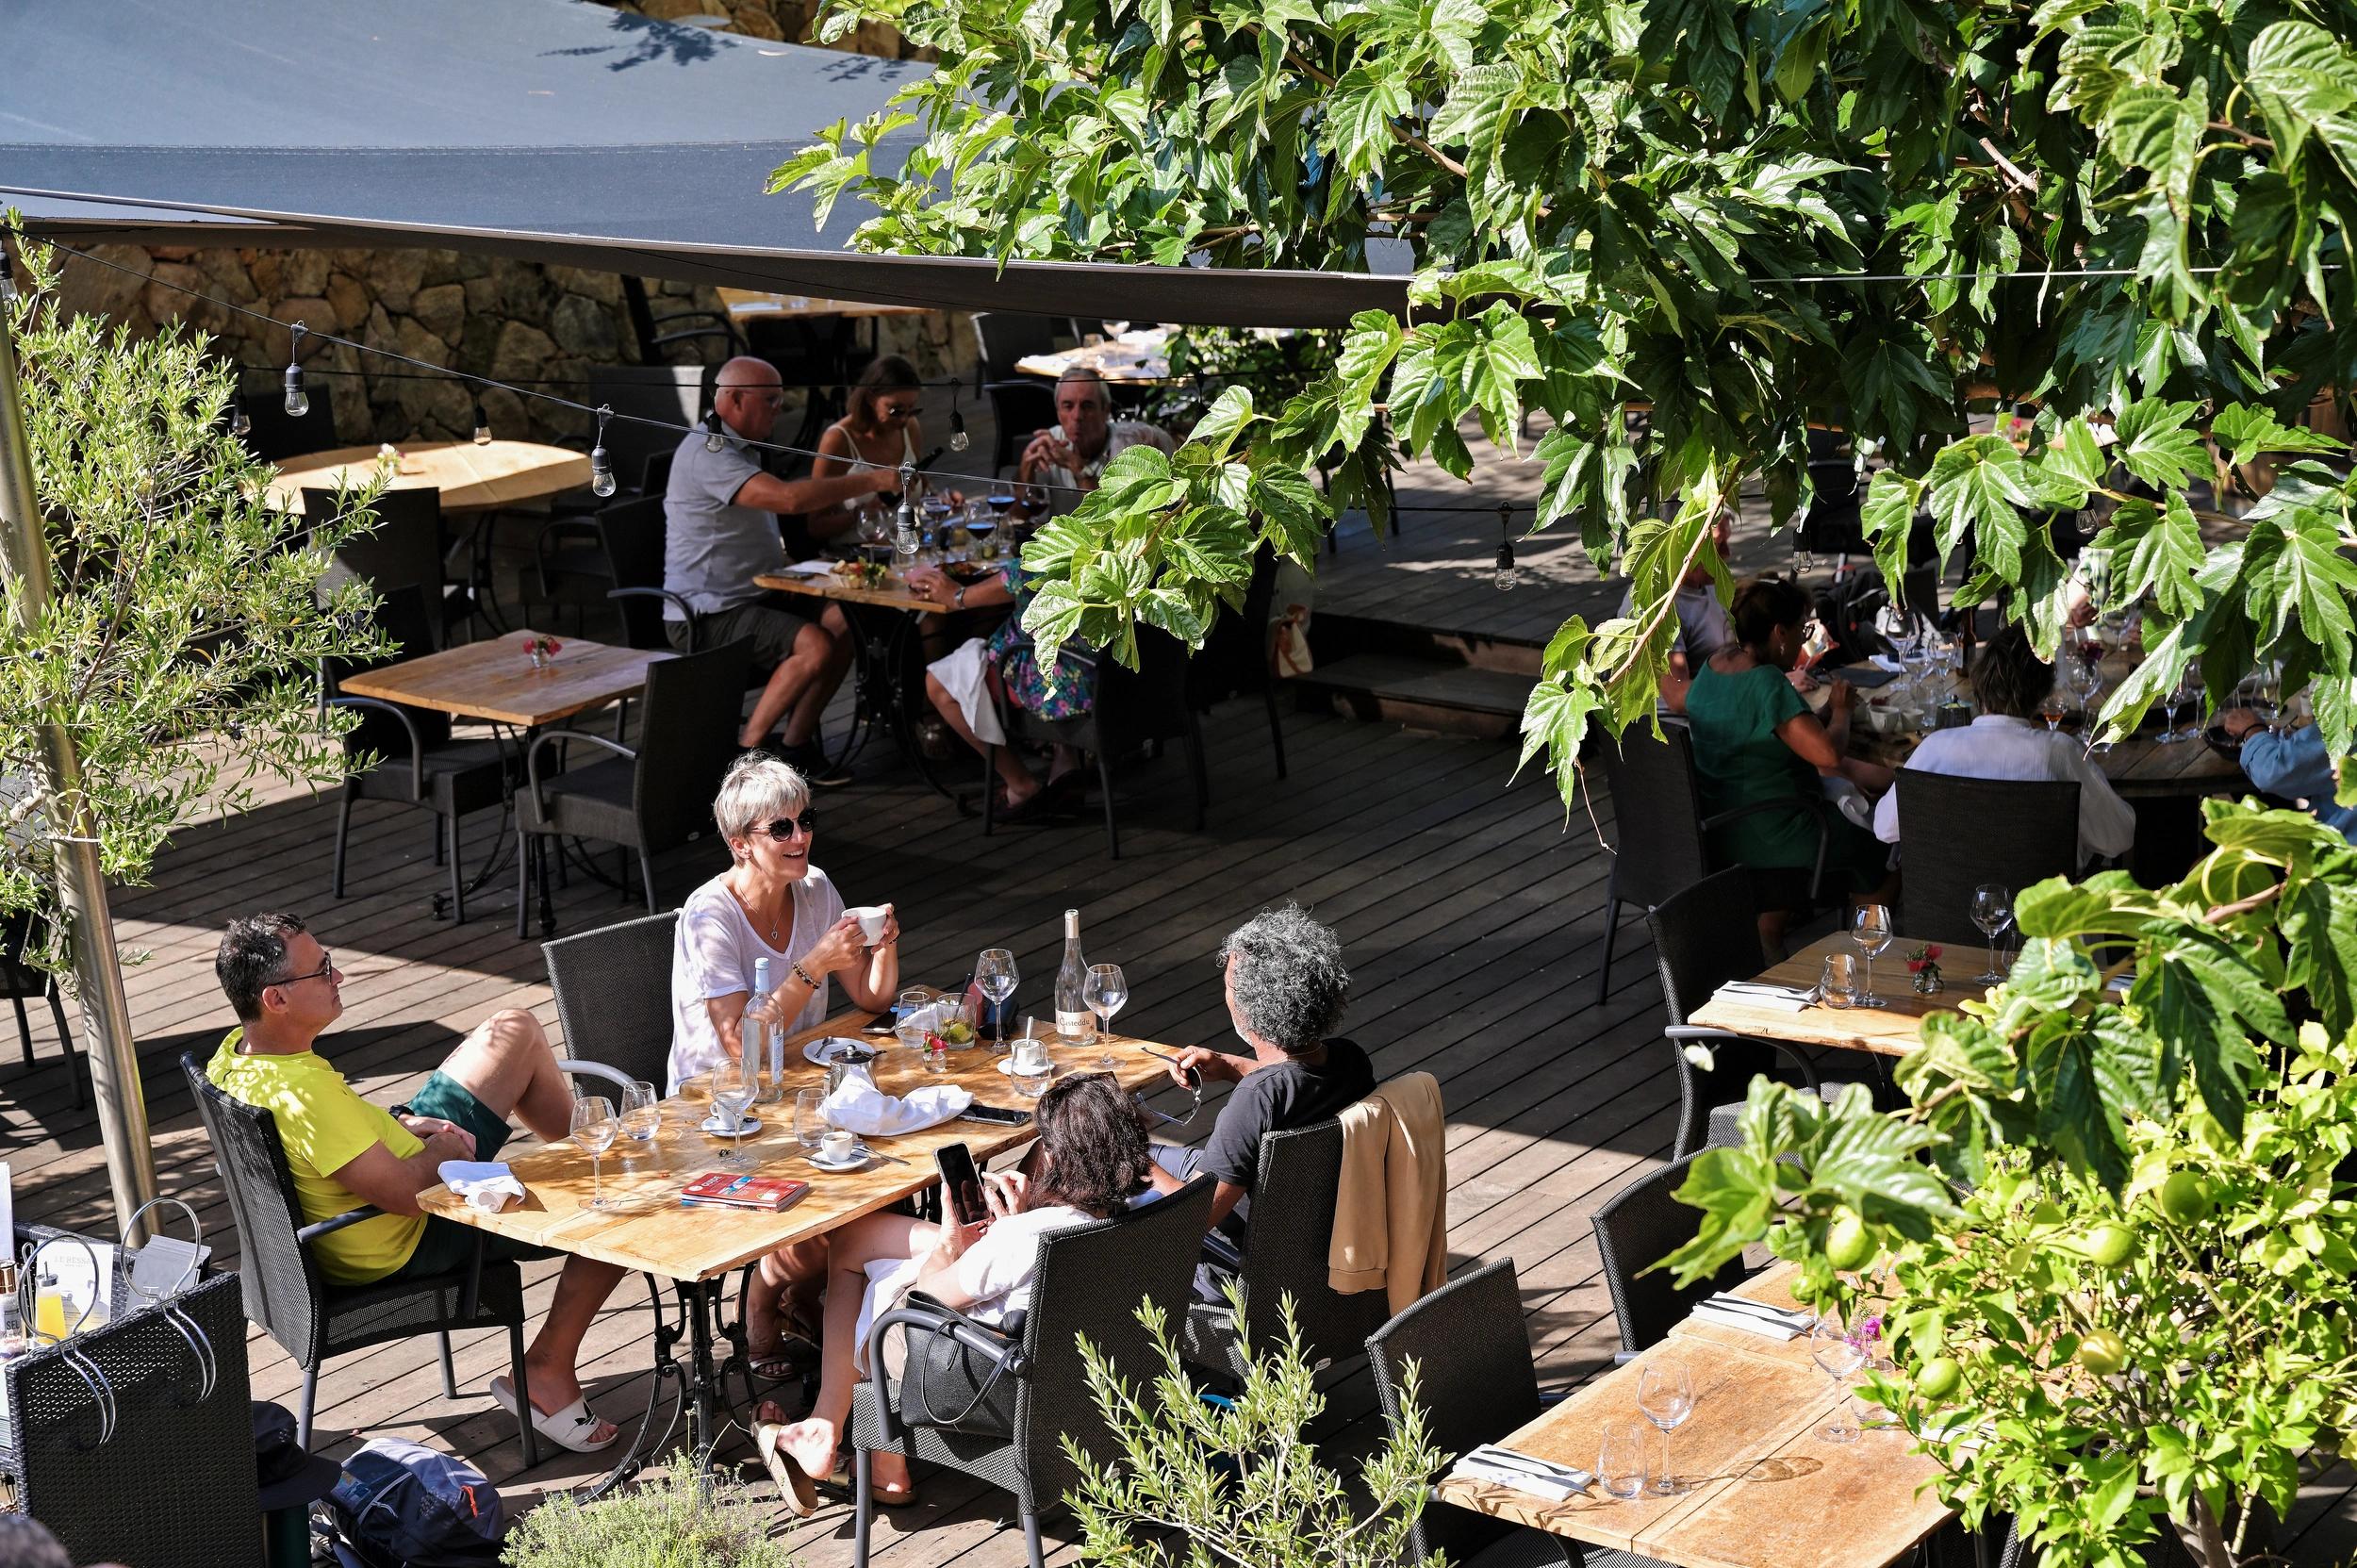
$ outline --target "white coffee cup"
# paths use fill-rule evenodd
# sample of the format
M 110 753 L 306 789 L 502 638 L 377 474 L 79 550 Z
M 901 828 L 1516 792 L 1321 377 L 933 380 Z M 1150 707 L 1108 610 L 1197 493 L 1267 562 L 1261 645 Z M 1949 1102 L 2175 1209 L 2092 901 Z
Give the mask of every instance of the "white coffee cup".
M 856 1148 L 856 1139 L 850 1131 L 837 1128 L 829 1130 L 821 1136 L 820 1148 L 822 1156 L 831 1163 L 846 1163 L 852 1157 Z
M 861 906 L 846 910 L 847 914 L 858 920 L 866 945 L 872 948 L 882 941 L 889 911 L 887 906 Z

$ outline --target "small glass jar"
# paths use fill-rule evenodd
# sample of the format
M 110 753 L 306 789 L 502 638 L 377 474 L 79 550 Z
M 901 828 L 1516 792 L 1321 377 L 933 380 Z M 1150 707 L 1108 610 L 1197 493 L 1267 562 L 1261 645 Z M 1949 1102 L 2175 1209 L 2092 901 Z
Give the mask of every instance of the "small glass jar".
M 1828 1008 L 1844 1009 L 1854 1006 L 1857 994 L 1857 960 L 1854 955 L 1843 953 L 1829 954 L 1824 961 L 1819 989 L 1819 1000 Z

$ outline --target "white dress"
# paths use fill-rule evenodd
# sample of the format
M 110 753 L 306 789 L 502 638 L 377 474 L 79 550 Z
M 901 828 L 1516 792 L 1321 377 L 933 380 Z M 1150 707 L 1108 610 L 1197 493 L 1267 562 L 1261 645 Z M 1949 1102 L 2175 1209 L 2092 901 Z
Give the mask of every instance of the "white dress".
M 751 991 L 756 960 L 769 958 L 773 987 L 787 980 L 792 962 L 811 950 L 845 912 L 844 902 L 826 874 L 814 865 L 792 888 L 793 919 L 783 948 L 773 948 L 754 928 L 721 876 L 701 884 L 682 905 L 678 923 L 671 986 L 674 1027 L 665 1092 L 675 1095 L 682 1081 L 730 1060 L 712 1022 L 706 1000 Z M 823 983 L 786 1027 L 790 1031 L 816 1027 L 827 1017 L 827 988 Z
M 974 1299 L 964 1314 L 985 1326 L 997 1327 L 1030 1308 L 1036 1273 L 1039 1244 L 1049 1233 L 1091 1222 L 1093 1216 L 1076 1208 L 1051 1204 L 995 1219 L 983 1235 L 957 1259 L 952 1275 L 959 1291 Z M 897 1308 L 916 1280 L 921 1263 L 918 1259 L 876 1259 L 865 1264 L 868 1281 L 855 1330 L 855 1360 L 865 1369 L 867 1364 L 867 1350 L 874 1319 Z M 904 1343 L 897 1334 L 888 1347 L 896 1367 Z

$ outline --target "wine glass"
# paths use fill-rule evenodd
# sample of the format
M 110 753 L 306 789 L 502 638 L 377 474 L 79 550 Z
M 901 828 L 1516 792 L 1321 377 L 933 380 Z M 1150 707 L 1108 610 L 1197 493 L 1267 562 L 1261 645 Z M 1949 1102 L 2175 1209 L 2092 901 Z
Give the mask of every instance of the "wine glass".
M 2002 884 L 1989 883 L 1978 884 L 1971 898 L 1969 914 L 1973 924 L 1985 934 L 1989 959 L 1984 972 L 1975 979 L 1983 984 L 1995 985 L 2006 978 L 1996 966 L 1996 949 L 1999 934 L 2012 922 L 2014 916 L 2012 891 Z
M 1888 907 L 1876 903 L 1860 903 L 1854 912 L 1849 933 L 1865 957 L 1857 1005 L 1871 1007 L 1885 1006 L 1886 999 L 1874 993 L 1871 977 L 1871 958 L 1890 947 L 1894 935 Z
M 1682 1362 L 1662 1357 L 1642 1366 L 1638 1392 L 1639 1408 L 1661 1432 L 1661 1472 L 1653 1488 L 1657 1494 L 1673 1495 L 1681 1490 L 1670 1466 L 1670 1433 L 1690 1414 L 1695 1401 L 1689 1374 Z
M 2050 690 L 2041 703 L 2039 712 L 2050 734 L 2057 731 L 2061 722 L 2070 710 L 2069 702 L 2060 687 Z
M 1005 1004 L 1013 996 L 1019 982 L 1019 974 L 1014 955 L 1007 949 L 995 948 L 981 951 L 975 971 L 975 983 L 993 1003 L 993 1013 L 997 1027 L 995 1052 L 1003 1056 L 1006 1050 L 1005 1029 Z
M 620 1104 L 620 1122 L 624 1133 L 638 1144 L 652 1145 L 660 1128 L 661 1114 L 659 1095 L 653 1083 L 644 1081 L 635 1081 L 623 1089 Z
M 750 1164 L 743 1149 L 746 1112 L 759 1095 L 759 1064 L 749 1054 L 733 1063 L 725 1063 L 714 1071 L 712 1099 L 717 1114 L 724 1117 L 733 1141 L 730 1150 L 716 1162 L 729 1168 L 742 1168 Z
M 2167 728 L 2157 738 L 2160 743 L 2172 744 L 2195 739 L 2199 733 L 2198 721 L 2203 690 L 2201 678 L 2198 670 L 2189 667 L 2163 699 L 2164 711 Z M 2193 704 L 2197 725 L 2179 729 L 2176 715 L 2188 704 Z
M 1837 1320 L 1821 1314 L 1812 1325 L 1810 1334 L 1812 1358 L 1832 1382 L 1837 1401 L 1828 1422 L 1819 1433 L 1827 1442 L 1845 1443 L 1855 1441 L 1860 1429 L 1849 1414 L 1850 1399 L 1844 1382 L 1866 1363 L 1866 1353 Z
M 1119 965 L 1093 965 L 1087 970 L 1082 992 L 1083 1000 L 1101 1021 L 1100 1041 L 1110 1029 L 1112 1019 L 1125 1004 L 1129 995 L 1126 980 Z M 1111 1071 L 1118 1066 L 1116 1057 L 1108 1043 L 1096 1065 Z
M 591 1156 L 593 1164 L 593 1197 L 585 1206 L 594 1210 L 603 1210 L 613 1206 L 602 1197 L 602 1155 L 613 1145 L 619 1131 L 611 1100 L 602 1095 L 579 1098 L 573 1104 L 570 1120 L 570 1134 L 574 1142 Z

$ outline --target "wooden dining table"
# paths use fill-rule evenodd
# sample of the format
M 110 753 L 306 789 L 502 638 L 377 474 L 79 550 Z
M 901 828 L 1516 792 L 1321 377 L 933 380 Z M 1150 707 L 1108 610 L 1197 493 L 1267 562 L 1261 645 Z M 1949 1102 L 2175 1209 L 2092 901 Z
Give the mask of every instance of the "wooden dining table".
M 781 293 L 722 287 L 716 290 L 733 320 L 747 321 L 831 317 L 849 319 L 869 319 L 933 313 L 935 307 Z
M 1559 1503 L 1472 1477 L 1444 1477 L 1434 1490 L 1439 1500 L 1586 1543 L 1690 1568 L 1885 1568 L 1956 1515 L 1924 1486 L 1939 1473 L 1933 1459 L 1909 1452 L 1915 1439 L 1870 1408 L 1856 1440 L 1838 1444 L 1819 1435 L 1838 1402 L 1834 1383 L 1814 1364 L 1807 1337 L 1780 1342 L 1689 1319 L 1661 1342 L 1576 1391 L 1499 1442 L 1506 1448 L 1586 1471 L 1595 1470 L 1606 1422 L 1642 1419 L 1637 1391 L 1646 1367 L 1673 1358 L 1685 1365 L 1695 1394 L 1691 1414 L 1672 1435 L 1670 1469 L 1680 1484 L 1674 1494 L 1609 1495 L 1600 1482 Z M 1733 1293 L 1786 1308 L 1797 1306 L 1789 1288 L 1798 1270 L 1782 1263 L 1747 1280 Z
M 271 505 L 281 510 L 301 511 L 304 487 L 334 489 L 372 477 L 383 466 L 389 489 L 436 487 L 443 513 L 488 512 L 525 504 L 589 485 L 591 476 L 588 455 L 573 449 L 521 440 L 495 439 L 484 445 L 467 441 L 411 442 L 399 446 L 388 460 L 379 446 L 352 446 L 282 459 L 266 491 Z
M 1028 355 L 1016 360 L 1014 369 L 1023 373 L 1055 381 L 1072 369 L 1095 370 L 1108 383 L 1148 383 L 1168 380 L 1171 373 L 1165 351 L 1169 333 L 1160 328 L 1131 332 L 1096 343 L 1055 352 Z
M 561 645 L 543 668 L 536 667 L 522 646 L 526 638 L 548 635 L 527 630 L 453 648 L 343 677 L 338 685 L 341 693 L 447 713 L 453 717 L 537 729 L 638 694 L 644 689 L 650 666 L 675 656 L 672 652 L 617 647 L 577 637 L 556 638 Z
M 1974 978 L 1987 970 L 1991 954 L 1984 948 L 1940 943 L 1941 991 L 1928 996 L 1916 993 L 1904 956 L 1923 944 L 1902 936 L 1874 961 L 1873 986 L 1884 1001 L 1878 1006 L 1831 1007 L 1818 1000 L 1795 1012 L 1722 991 L 1714 995 L 1689 1015 L 1691 1025 L 1819 1048 L 1856 1050 L 1886 1056 L 1902 1056 L 1916 1048 L 1923 1018 L 1936 1012 L 1956 1010 L 1965 1000 L 1985 999 L 1988 988 Z M 1806 989 L 1819 985 L 1826 957 L 1838 953 L 1856 959 L 1860 950 L 1845 933 L 1837 933 L 1817 941 L 1754 978 L 1762 984 Z
M 663 1100 L 660 1130 L 650 1146 L 620 1137 L 602 1158 L 602 1188 L 613 1208 L 589 1207 L 597 1182 L 589 1155 L 573 1143 L 508 1145 L 504 1160 L 526 1192 L 497 1213 L 475 1208 L 440 1185 L 419 1194 L 422 1210 L 516 1242 L 605 1262 L 669 1282 L 681 1307 L 676 1324 L 657 1312 L 657 1375 L 637 1439 L 606 1484 L 616 1484 L 643 1461 L 666 1375 L 680 1375 L 689 1411 L 689 1451 L 701 1452 L 714 1440 L 724 1375 L 749 1360 L 743 1324 L 722 1321 L 722 1296 L 729 1275 L 783 1247 L 818 1237 L 936 1184 L 935 1149 L 963 1142 L 980 1164 L 1031 1141 L 1032 1129 L 955 1119 L 915 1132 L 864 1139 L 875 1156 L 861 1168 L 836 1173 L 814 1165 L 797 1139 L 793 1122 L 798 1091 L 825 1086 L 825 1069 L 807 1060 L 804 1047 L 830 1037 L 850 1038 L 880 1053 L 869 1073 L 885 1095 L 903 1096 L 922 1085 L 954 1084 L 982 1104 L 1028 1110 L 999 1057 L 985 1041 L 950 1053 L 948 1070 L 933 1073 L 890 1037 L 864 1034 L 876 1015 L 850 1011 L 786 1037 L 786 1071 L 770 1089 L 778 1098 L 751 1108 L 759 1129 L 741 1142 L 753 1165 L 733 1172 L 805 1181 L 809 1191 L 777 1213 L 683 1205 L 680 1191 L 699 1175 L 725 1169 L 717 1159 L 737 1140 L 703 1131 L 709 1098 L 690 1093 Z M 1174 1048 L 1108 1032 L 1096 1046 L 1049 1048 L 1055 1074 L 1098 1071 L 1098 1058 L 1110 1050 L 1118 1082 L 1132 1093 L 1167 1081 L 1167 1063 L 1148 1052 Z M 684 1369 L 676 1347 L 688 1341 Z

